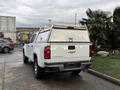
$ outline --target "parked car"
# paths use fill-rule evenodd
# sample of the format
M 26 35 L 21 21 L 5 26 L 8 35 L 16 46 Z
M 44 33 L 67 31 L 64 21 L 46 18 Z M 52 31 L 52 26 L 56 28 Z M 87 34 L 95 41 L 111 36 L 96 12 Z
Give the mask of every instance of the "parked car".
M 3 38 L 6 39 L 12 43 L 13 45 L 13 42 L 11 38 Z
M 0 52 L 8 53 L 12 50 L 14 49 L 14 44 L 12 42 L 5 38 L 0 38 Z
M 73 73 L 71 74 L 78 74 L 82 71 L 81 70 L 87 69 L 90 67 L 91 63 L 92 50 L 88 31 L 86 27 L 80 27 L 62 26 L 57 26 L 55 25 L 50 28 L 42 30 L 41 31 L 34 34 L 33 35 L 30 41 L 30 43 L 24 45 L 23 50 L 23 61 L 24 63 L 28 63 L 29 60 L 32 60 L 34 63 L 34 69 L 35 77 L 37 78 L 41 78 L 44 76 L 45 72 L 64 72 L 68 71 Z

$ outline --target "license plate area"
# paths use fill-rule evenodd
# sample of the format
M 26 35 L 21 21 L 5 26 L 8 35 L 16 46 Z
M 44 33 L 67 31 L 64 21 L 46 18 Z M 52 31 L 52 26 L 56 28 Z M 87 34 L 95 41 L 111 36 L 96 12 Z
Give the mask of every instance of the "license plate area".
M 68 63 L 64 64 L 64 68 L 66 69 L 73 68 L 78 68 L 82 65 L 81 64 L 77 62 L 78 63 Z

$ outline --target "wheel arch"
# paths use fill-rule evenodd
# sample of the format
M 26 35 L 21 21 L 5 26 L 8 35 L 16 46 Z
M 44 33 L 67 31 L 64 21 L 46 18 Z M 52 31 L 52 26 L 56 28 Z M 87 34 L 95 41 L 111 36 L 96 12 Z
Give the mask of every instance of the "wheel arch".
M 4 46 L 3 49 L 5 48 L 9 48 L 10 50 L 10 47 L 8 46 Z
M 34 62 L 37 57 L 37 54 L 35 53 L 33 53 L 33 60 Z
M 23 47 L 23 54 L 28 57 L 28 55 L 25 47 Z
M 24 47 L 22 51 L 23 51 L 23 54 L 25 54 L 25 52 Z
M 40 54 L 37 55 L 35 52 L 33 55 L 33 61 L 34 63 L 36 59 L 39 66 L 40 67 L 44 68 L 44 63 L 40 58 L 38 55 Z
M 23 49 L 23 55 L 27 56 L 26 55 L 26 53 L 24 47 Z
M 10 51 L 10 47 L 8 46 L 4 46 L 3 48 L 2 46 L 2 51 L 4 51 L 4 48 L 8 48 Z

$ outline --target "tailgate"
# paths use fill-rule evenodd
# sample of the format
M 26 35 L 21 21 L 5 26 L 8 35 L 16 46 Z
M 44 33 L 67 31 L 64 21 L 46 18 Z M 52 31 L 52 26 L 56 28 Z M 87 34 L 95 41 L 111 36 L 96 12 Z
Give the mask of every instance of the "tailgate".
M 89 47 L 90 43 L 51 43 L 51 62 L 63 62 L 78 61 L 82 61 L 89 60 L 90 59 L 89 54 Z

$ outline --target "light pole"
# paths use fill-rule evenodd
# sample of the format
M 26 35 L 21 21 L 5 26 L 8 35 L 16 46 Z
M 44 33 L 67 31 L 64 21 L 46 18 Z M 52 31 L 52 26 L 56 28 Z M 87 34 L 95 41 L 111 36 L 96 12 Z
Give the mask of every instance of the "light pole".
M 76 25 L 77 17 L 77 13 L 75 13 L 75 27 Z
M 48 19 L 49 25 L 50 27 L 52 24 L 52 20 L 50 19 Z

